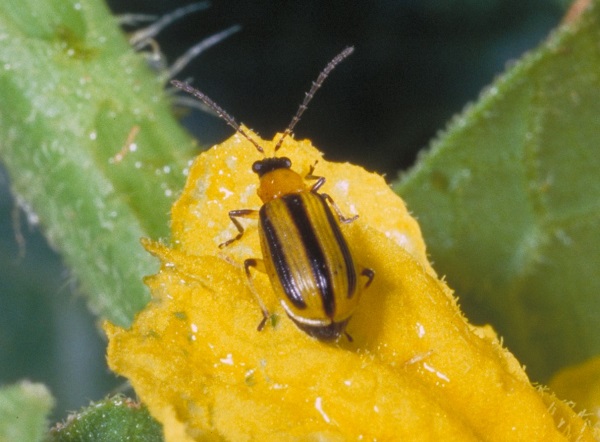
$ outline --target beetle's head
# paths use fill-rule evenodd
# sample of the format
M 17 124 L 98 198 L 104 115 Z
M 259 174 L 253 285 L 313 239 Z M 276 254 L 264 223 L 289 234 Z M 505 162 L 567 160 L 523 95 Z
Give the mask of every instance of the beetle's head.
M 254 162 L 252 167 L 252 171 L 257 174 L 260 179 L 266 174 L 273 171 L 281 169 L 290 169 L 292 164 L 290 159 L 286 157 L 270 157 Z

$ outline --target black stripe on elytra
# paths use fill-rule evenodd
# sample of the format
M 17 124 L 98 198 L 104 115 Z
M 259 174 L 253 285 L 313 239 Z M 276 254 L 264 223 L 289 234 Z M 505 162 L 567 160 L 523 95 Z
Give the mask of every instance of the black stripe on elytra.
M 349 249 L 347 242 L 340 229 L 339 225 L 324 198 L 319 195 L 326 209 L 327 218 L 331 229 L 334 234 L 337 244 L 342 254 L 345 263 L 348 291 L 346 296 L 349 300 L 356 292 L 357 276 L 352 256 Z
M 306 255 L 311 265 L 312 273 L 318 287 L 325 313 L 328 317 L 333 318 L 335 313 L 335 294 L 330 272 L 326 265 L 325 255 L 315 231 L 301 194 L 290 194 L 281 198 L 284 200 L 301 238 L 301 242 L 304 246 Z M 326 213 L 330 212 L 330 209 L 318 194 L 316 194 L 321 202 Z
M 296 284 L 292 275 L 283 250 L 283 244 L 282 240 L 278 235 L 276 230 L 271 220 L 266 214 L 266 205 L 263 205 L 259 212 L 259 217 L 265 238 L 276 273 L 288 298 L 297 309 L 305 309 L 306 305 L 301 292 Z

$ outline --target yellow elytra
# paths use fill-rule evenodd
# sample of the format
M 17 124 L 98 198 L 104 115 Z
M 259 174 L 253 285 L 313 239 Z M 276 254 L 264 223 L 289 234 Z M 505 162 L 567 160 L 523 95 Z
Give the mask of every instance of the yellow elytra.
M 345 218 L 329 195 L 317 192 L 325 182 L 325 178 L 313 175 L 314 165 L 304 178 L 291 169 L 292 164 L 290 158 L 272 156 L 254 162 L 252 170 L 259 176 L 260 184 L 257 193 L 263 203 L 261 209 L 242 209 L 230 211 L 229 216 L 239 233 L 233 238 L 219 245 L 225 247 L 243 236 L 244 230 L 238 218 L 258 218 L 262 259 L 250 258 L 243 261 L 247 276 L 251 282 L 250 268 L 254 268 L 267 273 L 273 288 L 286 312 L 299 328 L 311 336 L 324 341 L 337 340 L 345 331 L 346 326 L 358 304 L 361 291 L 371 283 L 374 277 L 373 269 L 359 267 L 354 259 L 349 246 L 340 228 L 339 222 L 351 222 L 358 217 Z M 312 98 L 332 70 L 354 50 L 349 46 L 334 58 L 319 75 L 292 120 L 274 149 L 276 153 L 283 141 L 292 131 Z M 184 83 L 174 80 L 174 86 L 200 99 L 238 132 L 246 138 L 264 155 L 264 149 L 245 132 L 233 118 L 203 93 Z M 260 331 L 270 315 L 258 293 L 252 288 L 263 313 L 263 318 L 258 327 Z M 359 283 L 359 275 L 367 278 L 364 286 Z M 307 186 L 305 180 L 316 180 L 312 186 Z

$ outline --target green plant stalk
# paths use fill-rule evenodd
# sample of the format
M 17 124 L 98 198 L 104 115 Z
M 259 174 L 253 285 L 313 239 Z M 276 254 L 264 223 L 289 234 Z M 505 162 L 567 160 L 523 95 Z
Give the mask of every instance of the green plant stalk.
M 545 382 L 558 369 L 600 354 L 600 335 L 598 331 L 598 313 L 600 309 L 600 236 L 597 229 L 600 224 L 600 2 L 596 0 L 582 17 L 573 23 L 561 27 L 538 49 L 526 55 L 485 91 L 479 100 L 454 119 L 446 130 L 395 188 L 418 218 L 436 270 L 447 277 L 450 285 L 456 290 L 467 316 L 475 322 L 493 324 L 535 380 Z
M 141 278 L 157 270 L 154 260 L 140 245 L 140 237 L 162 238 L 168 235 L 168 214 L 173 200 L 185 181 L 184 172 L 193 153 L 194 144 L 172 115 L 169 100 L 163 92 L 163 81 L 158 73 L 149 69 L 142 55 L 134 52 L 107 7 L 99 0 L 29 0 L 21 2 L 0 2 L 0 158 L 9 172 L 14 194 L 32 221 L 39 222 L 50 244 L 61 253 L 97 314 L 125 327 L 150 298 Z

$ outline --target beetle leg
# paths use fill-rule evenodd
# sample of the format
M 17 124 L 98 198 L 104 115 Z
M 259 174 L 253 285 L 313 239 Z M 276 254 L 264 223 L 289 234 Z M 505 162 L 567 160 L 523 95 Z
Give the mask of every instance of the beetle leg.
M 257 328 L 258 331 L 261 331 L 264 327 L 270 315 L 268 310 L 263 302 L 254 286 L 252 277 L 250 272 L 250 268 L 253 267 L 261 272 L 266 273 L 264 262 L 262 259 L 251 258 L 244 261 L 244 266 L 247 278 L 248 278 L 250 288 L 258 303 L 262 311 L 263 317 Z
M 305 179 L 310 180 L 317 180 L 316 183 L 312 186 L 310 190 L 314 192 L 317 192 L 320 187 L 325 183 L 326 179 L 325 177 L 313 175 L 314 170 L 318 160 L 312 165 L 311 165 L 308 173 L 305 177 Z
M 363 268 L 360 275 L 365 276 L 369 279 L 368 280 L 365 285 L 364 288 L 367 288 L 372 282 L 374 278 L 375 274 L 374 270 L 373 270 L 369 268 Z
M 355 215 L 352 217 L 347 217 L 343 215 L 343 214 L 332 198 L 328 194 L 320 193 L 320 195 L 326 199 L 330 204 L 335 211 L 340 221 L 344 223 L 349 223 L 357 219 L 359 215 Z M 313 175 L 314 170 L 318 160 L 312 165 L 311 165 L 308 173 L 304 179 L 317 180 L 315 184 L 311 187 L 310 191 L 317 193 L 318 189 L 325 183 L 326 179 L 325 177 Z
M 343 215 L 343 214 L 337 205 L 331 197 L 330 195 L 323 193 L 319 194 L 319 195 L 326 199 L 330 204 L 331 206 L 335 211 L 338 217 L 340 222 L 344 223 L 348 223 L 352 222 L 357 219 L 360 215 L 355 215 L 351 217 L 347 217 Z
M 244 231 L 243 227 L 237 218 L 249 218 L 256 219 L 258 216 L 258 211 L 251 209 L 240 209 L 238 210 L 233 210 L 228 213 L 229 217 L 237 229 L 239 233 L 235 237 L 224 242 L 219 244 L 219 248 L 223 248 L 240 239 L 243 235 Z

